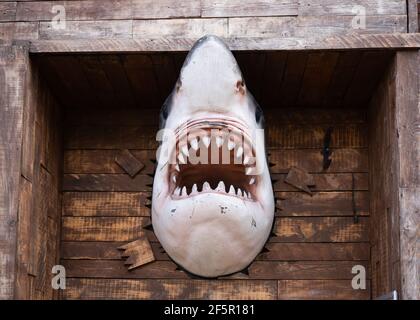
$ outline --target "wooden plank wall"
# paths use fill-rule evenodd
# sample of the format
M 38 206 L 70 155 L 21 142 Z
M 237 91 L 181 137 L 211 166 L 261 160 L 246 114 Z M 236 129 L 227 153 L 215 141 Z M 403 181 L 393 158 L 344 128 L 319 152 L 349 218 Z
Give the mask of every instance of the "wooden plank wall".
M 239 274 L 215 280 L 192 279 L 169 259 L 151 230 L 145 230 L 158 260 L 129 272 L 117 249 L 120 245 L 135 239 L 144 226 L 150 222 L 150 201 L 153 165 L 156 144 L 153 138 L 157 128 L 158 109 L 149 109 L 147 104 L 131 105 L 125 102 L 90 109 L 66 108 L 64 156 L 63 202 L 61 244 L 61 263 L 66 266 L 68 281 L 62 299 L 91 299 L 96 298 L 133 299 L 168 298 L 245 299 L 297 299 L 370 299 L 370 273 L 368 157 L 368 147 L 366 113 L 363 108 L 304 108 L 314 99 L 322 100 L 315 91 L 304 95 L 299 105 L 292 108 L 266 108 L 270 155 L 276 196 L 280 199 L 276 213 L 275 234 L 267 245 L 268 251 L 260 254 L 249 269 L 249 275 Z M 297 165 L 313 173 L 317 186 L 312 197 L 297 191 L 282 181 L 292 165 Z M 126 147 L 146 166 L 133 179 L 114 162 L 116 155 Z M 333 160 L 330 169 L 323 171 L 321 154 L 324 132 L 329 126 L 333 126 Z M 353 290 L 351 286 L 351 267 L 358 264 L 366 266 L 368 278 L 368 290 Z M 252 79 L 252 65 L 259 57 L 246 57 L 240 62 L 246 78 Z M 151 80 L 138 75 L 128 81 L 124 78 L 117 83 L 121 86 L 136 81 L 141 84 Z M 131 65 L 139 67 L 148 59 L 132 56 Z M 167 78 L 165 74 L 155 77 L 162 87 L 170 88 L 174 83 L 159 82 Z M 101 81 L 101 72 L 91 74 L 97 84 Z M 354 223 L 353 215 L 354 208 L 359 216 L 359 223 Z M 248 84 L 253 92 L 259 90 L 253 84 Z M 145 95 L 145 101 L 153 101 L 154 97 Z M 276 102 L 277 93 L 269 93 Z M 313 80 L 307 78 L 305 87 Z M 179 63 L 173 74 L 178 74 Z
M 59 243 L 60 235 L 61 197 L 62 161 L 62 135 L 61 130 L 62 120 L 60 107 L 50 92 L 43 78 L 40 74 L 38 64 L 34 62 L 30 66 L 30 71 L 28 75 L 24 117 L 22 149 L 22 159 L 20 183 L 18 223 L 17 228 L 16 288 L 15 299 L 51 299 L 57 296 L 51 285 L 52 266 L 58 264 Z
M 9 299 L 13 298 L 15 281 L 16 237 L 18 218 L 18 210 L 19 202 L 18 198 L 19 190 L 19 182 L 21 159 L 21 146 L 23 126 L 24 99 L 25 87 L 25 76 L 27 71 L 28 57 L 27 50 L 22 47 L 6 47 L 0 46 L 0 87 L 2 91 L 0 95 L 0 208 L 0 299 Z
M 0 1 L 0 39 L 4 42 L 15 40 L 27 40 L 121 39 L 165 38 L 168 43 L 198 38 L 205 34 L 215 34 L 226 38 L 279 37 L 298 41 L 303 38 L 325 38 L 333 35 L 375 33 L 406 33 L 415 27 L 417 20 L 413 19 L 408 24 L 407 2 L 412 0 L 289 0 L 278 1 L 273 0 L 186 0 L 181 2 L 169 0 L 128 0 L 124 1 L 108 0 L 86 0 L 82 1 Z M 352 21 L 357 13 L 356 6 L 363 6 L 366 11 L 366 29 L 352 29 Z M 53 10 L 53 5 L 62 5 L 65 10 L 66 28 L 55 28 L 53 19 L 57 14 L 57 9 Z
M 419 141 L 417 137 L 419 118 L 419 56 L 419 52 L 398 52 L 395 61 L 382 81 L 372 100 L 370 108 L 370 173 L 371 203 L 371 236 L 372 296 L 376 297 L 388 293 L 392 290 L 397 290 L 402 299 L 419 299 L 418 285 L 419 281 L 419 255 L 416 243 L 418 237 L 419 215 L 420 204 L 418 199 L 420 182 L 420 177 L 418 169 L 419 157 Z

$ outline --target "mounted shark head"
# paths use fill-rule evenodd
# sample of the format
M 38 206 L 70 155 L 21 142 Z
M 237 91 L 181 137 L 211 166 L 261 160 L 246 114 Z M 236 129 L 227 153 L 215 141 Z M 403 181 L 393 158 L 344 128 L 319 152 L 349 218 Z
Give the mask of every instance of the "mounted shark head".
M 178 80 L 173 91 L 161 109 L 161 129 L 159 138 L 161 142 L 158 155 L 158 163 L 154 179 L 152 205 L 152 220 L 155 234 L 170 257 L 187 271 L 203 277 L 213 277 L 234 273 L 247 267 L 262 249 L 270 233 L 274 215 L 274 200 L 267 162 L 264 143 L 262 111 L 246 87 L 239 67 L 232 53 L 220 39 L 214 36 L 207 36 L 199 39 L 186 58 Z

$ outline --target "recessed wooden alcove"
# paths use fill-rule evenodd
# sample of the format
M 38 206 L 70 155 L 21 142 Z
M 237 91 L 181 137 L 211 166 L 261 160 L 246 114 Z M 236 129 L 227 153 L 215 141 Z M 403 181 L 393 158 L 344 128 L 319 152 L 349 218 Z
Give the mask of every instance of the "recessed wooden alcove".
M 157 261 L 131 271 L 127 270 L 117 248 L 134 239 L 149 221 L 151 188 L 159 109 L 175 83 L 186 52 L 115 53 L 103 54 L 38 54 L 30 56 L 31 76 L 26 97 L 20 201 L 19 244 L 25 247 L 18 263 L 19 294 L 23 297 L 77 299 L 106 298 L 178 299 L 199 298 L 275 299 L 294 298 L 309 299 L 314 298 L 369 299 L 392 289 L 399 273 L 398 258 L 393 248 L 399 229 L 389 220 L 399 216 L 397 184 L 392 173 L 396 166 L 395 157 L 397 108 L 404 98 L 396 88 L 412 78 L 400 69 L 403 64 L 412 65 L 414 52 L 398 53 L 392 50 L 323 50 L 319 51 L 238 51 L 234 53 L 242 69 L 247 85 L 265 111 L 269 156 L 276 195 L 279 199 L 274 233 L 266 247 L 268 251 L 261 254 L 249 268 L 249 274 L 237 274 L 217 280 L 192 279 L 169 259 L 150 230 L 146 231 Z M 316 186 L 313 197 L 283 183 L 290 166 L 298 166 L 313 174 Z M 130 177 L 114 160 L 121 149 L 128 149 L 144 166 L 136 176 Z M 51 267 L 55 264 L 65 265 L 67 272 L 67 289 L 59 294 L 50 288 Z M 366 290 L 353 290 L 351 285 L 353 265 L 365 265 L 368 279 Z M 330 169 L 322 170 L 322 153 L 325 131 L 333 126 L 331 146 L 333 152 Z

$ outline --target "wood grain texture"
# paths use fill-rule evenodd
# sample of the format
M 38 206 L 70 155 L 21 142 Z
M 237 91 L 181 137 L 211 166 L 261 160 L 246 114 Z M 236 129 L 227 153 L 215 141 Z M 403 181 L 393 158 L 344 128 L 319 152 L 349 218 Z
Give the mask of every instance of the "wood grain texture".
M 63 215 L 66 216 L 150 216 L 150 209 L 146 205 L 151 205 L 151 192 L 125 192 L 121 193 L 117 192 L 63 192 Z
M 190 17 L 199 16 L 200 11 L 199 2 L 194 0 L 188 0 L 176 5 L 171 0 L 162 0 L 158 1 L 148 0 L 125 3 L 115 0 L 105 0 L 99 8 L 96 0 L 88 0 L 86 1 L 64 1 L 59 4 L 64 5 L 66 12 L 66 18 L 68 21 L 77 20 L 87 20 L 94 21 L 99 20 L 148 19 L 182 17 Z M 19 1 L 17 9 L 16 18 L 19 21 L 51 21 L 56 14 L 52 9 L 56 3 L 53 1 Z
M 367 281 L 367 286 L 366 290 L 354 290 L 351 285 L 351 281 L 347 280 L 278 280 L 278 299 L 296 300 L 346 300 L 350 299 L 363 300 L 370 300 L 370 281 Z
M 328 37 L 324 39 L 311 39 L 295 37 L 280 37 L 276 38 L 268 37 L 256 37 L 248 39 L 234 37 L 226 39 L 230 49 L 239 51 L 248 50 L 320 50 L 367 49 L 416 49 L 420 48 L 420 34 L 414 34 L 395 33 L 391 34 L 353 34 Z M 188 51 L 197 39 L 184 39 L 180 40 L 176 39 L 124 39 L 96 40 L 92 39 L 80 40 L 35 40 L 31 42 L 30 52 L 47 53 L 63 53 L 88 52 L 92 53 L 105 52 L 136 52 L 153 51 L 157 52 L 168 51 Z
M 295 217 L 291 218 L 286 218 L 280 217 L 276 219 L 274 230 L 276 237 L 271 238 L 270 241 L 283 242 L 367 242 L 369 239 L 369 219 L 364 217 L 360 218 L 358 223 L 355 223 L 353 218 L 349 217 L 309 217 L 299 218 Z
M 276 192 L 275 195 L 278 200 L 277 207 L 279 210 L 276 214 L 280 216 L 353 216 L 352 192 L 321 192 L 315 193 L 312 197 L 307 194 L 299 192 Z M 355 194 L 355 206 L 358 215 L 364 216 L 369 215 L 369 192 L 357 191 Z
M 16 250 L 19 201 L 19 193 L 21 158 L 22 129 L 24 109 L 24 96 L 26 81 L 26 74 L 28 66 L 28 57 L 25 48 L 12 46 L 14 47 L 0 47 L 0 86 L 3 90 L 0 96 L 0 213 L 0 249 L 1 253 L 0 260 L 0 299 L 13 299 L 15 292 L 16 266 Z
M 143 217 L 64 217 L 62 220 L 62 240 L 69 241 L 132 241 L 136 239 L 143 230 L 144 226 L 150 223 L 150 219 Z
M 290 167 L 295 166 L 301 167 L 310 173 L 319 173 L 323 172 L 322 163 L 322 155 L 319 149 L 287 149 L 283 150 L 269 150 L 269 161 L 275 165 L 270 168 L 271 173 L 287 173 Z M 333 149 L 331 157 L 332 163 L 326 172 L 335 173 L 368 172 L 368 150 L 363 148 L 359 149 L 344 148 L 342 149 Z
M 188 279 L 188 275 L 183 271 L 177 269 L 177 265 L 171 261 L 158 261 L 148 264 L 136 269 L 129 271 L 127 269 L 121 261 L 107 260 L 63 260 L 62 262 L 66 269 L 68 277 L 110 278 L 129 279 Z M 286 261 L 254 261 L 249 268 L 249 275 L 247 279 L 265 280 L 274 279 L 352 279 L 354 275 L 350 272 L 355 263 L 354 261 L 294 261 L 290 262 Z M 356 263 L 367 267 L 366 261 L 359 261 Z M 367 278 L 369 276 L 367 268 Z M 230 277 L 224 277 L 225 280 Z
M 63 178 L 63 191 L 151 191 L 151 187 L 153 180 L 150 176 L 141 174 L 131 178 L 128 174 L 65 174 Z
M 332 174 L 326 173 L 324 174 L 312 174 L 314 186 L 310 187 L 310 190 L 314 192 L 319 191 L 349 191 L 353 190 L 360 191 L 368 191 L 368 174 L 361 173 L 347 174 L 343 173 L 337 174 Z M 299 191 L 299 189 L 285 182 L 286 174 L 272 174 L 271 176 L 274 181 L 277 181 L 273 185 L 274 191 Z M 354 176 L 354 189 L 352 182 Z
M 106 174 L 104 173 L 113 174 L 120 174 L 125 172 L 115 161 L 115 158 L 119 152 L 118 150 L 87 150 L 66 150 L 64 153 L 64 173 L 73 174 Z M 146 166 L 140 170 L 142 174 L 153 174 L 155 165 L 152 161 L 156 158 L 156 151 L 138 150 L 130 150 L 131 153 Z
M 64 299 L 171 299 L 242 299 L 246 300 L 251 299 L 277 299 L 277 284 L 272 281 L 248 281 L 226 280 L 219 281 L 199 280 L 144 280 L 102 279 L 70 278 L 67 283 L 68 288 L 64 293 Z

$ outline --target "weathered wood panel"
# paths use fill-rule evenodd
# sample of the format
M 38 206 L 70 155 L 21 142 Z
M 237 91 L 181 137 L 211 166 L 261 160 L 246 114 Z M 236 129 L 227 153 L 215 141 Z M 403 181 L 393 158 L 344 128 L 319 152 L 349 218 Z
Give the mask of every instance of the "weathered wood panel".
M 105 279 L 69 278 L 67 284 L 67 288 L 64 293 L 64 299 L 222 299 L 262 299 L 264 300 L 277 298 L 277 283 L 270 281 L 249 281 L 227 280 L 218 281 L 202 280 L 141 280 Z
M 420 58 L 420 52 L 400 52 L 396 53 L 395 98 L 395 106 L 398 146 L 398 166 L 399 216 L 401 280 L 401 294 L 404 299 L 420 299 L 419 283 L 420 277 L 419 271 L 420 267 L 420 251 L 418 243 L 420 217 L 420 202 L 419 198 L 420 182 L 419 162 L 420 154 L 419 124 L 420 120 L 420 72 L 419 68 Z M 399 245 L 397 240 L 394 244 Z
M 116 192 L 63 192 L 63 215 L 66 216 L 150 216 L 150 209 L 145 206 L 151 204 L 150 200 L 151 196 L 151 192 L 126 192 L 122 193 Z
M 351 281 L 345 280 L 278 280 L 278 299 L 284 299 L 291 300 L 295 299 L 302 300 L 345 300 L 351 299 L 362 300 L 370 300 L 370 281 L 367 281 L 367 286 L 366 290 L 354 290 L 351 285 Z
M 148 264 L 136 269 L 129 271 L 125 265 L 120 261 L 110 260 L 63 260 L 62 262 L 66 268 L 68 277 L 83 278 L 81 277 L 98 278 L 141 279 L 188 279 L 188 275 L 184 271 L 177 269 L 177 265 L 171 261 L 158 261 Z M 351 271 L 355 261 L 300 261 L 296 262 L 276 261 L 254 261 L 249 268 L 249 275 L 246 279 L 259 279 L 263 280 L 272 279 L 352 279 L 354 276 Z M 367 265 L 366 261 L 359 261 L 356 263 L 367 267 L 367 277 L 369 277 Z M 226 279 L 230 277 L 223 277 Z
M 269 150 L 269 161 L 275 165 L 270 168 L 271 173 L 287 173 L 290 167 L 295 166 L 302 168 L 311 173 L 319 173 L 323 171 L 322 162 L 323 157 L 320 150 L 315 149 L 311 150 L 305 149 L 291 149 L 287 150 Z M 327 171 L 331 173 L 346 172 L 368 172 L 368 149 L 355 149 L 346 148 L 342 149 L 333 149 L 331 157 L 332 162 Z
M 231 50 L 243 51 L 248 50 L 339 50 L 352 49 L 356 50 L 369 49 L 416 49 L 420 48 L 420 36 L 418 33 L 408 34 L 399 33 L 387 34 L 355 34 L 338 35 L 327 37 L 323 39 L 291 37 L 261 37 L 243 38 L 231 37 L 226 39 L 227 44 Z M 101 39 L 97 40 L 91 39 L 68 41 L 70 40 L 35 40 L 31 42 L 30 52 L 37 53 L 91 53 L 106 52 L 110 53 L 129 52 L 135 53 L 149 51 L 159 52 L 168 51 L 189 51 L 197 39 L 184 39 L 180 42 L 179 39 L 114 39 L 106 40 Z
M 21 47 L 9 47 L 5 46 L 0 48 L 0 88 L 2 88 L 2 92 L 0 96 L 0 149 L 0 249 L 1 253 L 0 260 L 0 299 L 13 299 L 15 292 L 16 266 L 16 253 L 17 231 L 19 200 L 19 193 L 21 158 L 22 128 L 24 109 L 24 96 L 26 81 L 26 74 L 28 66 L 28 60 L 27 51 Z
M 136 239 L 142 231 L 144 226 L 150 223 L 150 219 L 143 217 L 63 217 L 62 222 L 62 240 L 67 241 L 132 241 Z
M 318 192 L 311 196 L 305 193 L 299 192 L 276 192 L 275 195 L 277 200 L 278 216 L 353 216 L 353 197 L 352 192 Z M 354 194 L 355 209 L 358 215 L 364 216 L 369 215 L 369 192 L 357 191 Z
M 63 191 L 151 191 L 151 186 L 154 180 L 149 176 L 140 174 L 132 178 L 129 175 L 123 174 L 65 174 L 63 178 Z
M 228 1 L 224 0 L 204 0 L 201 2 L 202 6 L 201 17 L 224 17 L 247 16 L 280 16 L 297 15 L 298 11 L 298 1 L 296 0 L 270 1 L 272 0 L 232 0 Z
M 149 19 L 200 16 L 200 1 L 188 0 L 181 3 L 175 3 L 170 0 L 164 0 L 156 1 L 152 0 L 134 1 L 127 3 L 122 3 L 116 0 L 107 0 L 103 1 L 100 7 L 96 0 L 89 0 L 85 1 L 63 1 L 59 4 L 64 6 L 67 21 L 78 20 L 89 20 L 94 21 L 98 20 Z M 19 1 L 17 8 L 16 19 L 19 21 L 51 21 L 58 13 L 52 10 L 53 6 L 57 4 L 55 1 Z M 98 25 L 102 22 L 98 21 Z
M 133 38 L 140 38 L 151 39 L 165 37 L 169 36 L 174 39 L 180 39 L 180 41 L 185 38 L 194 38 L 198 39 L 205 35 L 210 34 L 225 38 L 228 36 L 228 19 L 171 19 L 169 20 L 137 20 L 133 21 L 133 27 L 132 34 Z
M 276 220 L 273 232 L 276 234 L 276 237 L 271 238 L 270 241 L 283 242 L 365 242 L 369 241 L 369 219 L 366 217 L 359 218 L 359 222 L 355 223 L 353 217 L 309 217 L 299 218 L 295 217 L 291 218 L 278 217 Z
M 111 150 L 66 150 L 64 154 L 64 173 L 75 174 L 98 174 L 102 173 L 115 174 L 120 174 L 124 173 L 123 169 L 115 162 L 115 158 L 119 151 L 120 150 Z M 153 174 L 155 165 L 152 161 L 156 158 L 156 151 L 140 150 L 129 150 L 139 161 L 146 166 L 139 172 L 144 175 Z

